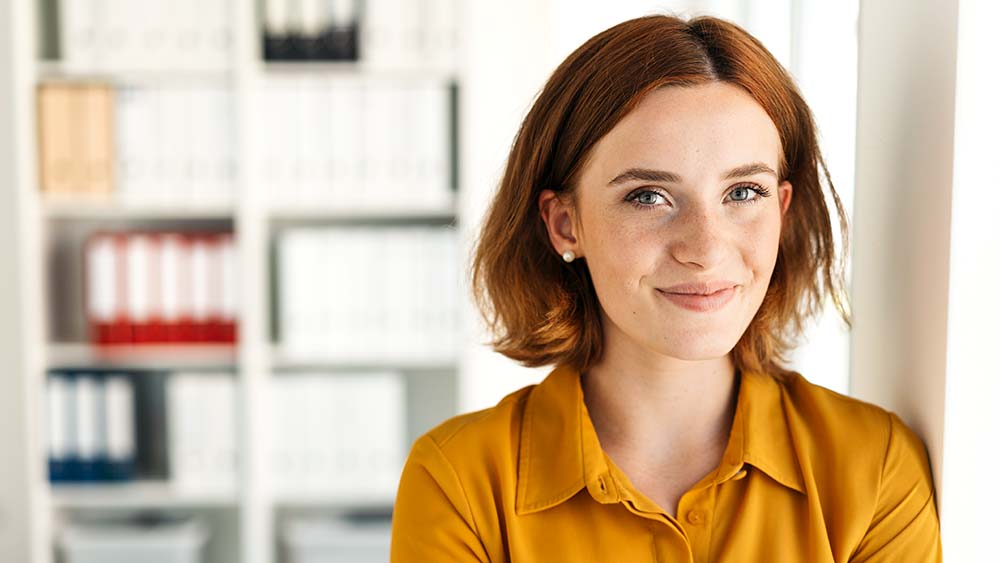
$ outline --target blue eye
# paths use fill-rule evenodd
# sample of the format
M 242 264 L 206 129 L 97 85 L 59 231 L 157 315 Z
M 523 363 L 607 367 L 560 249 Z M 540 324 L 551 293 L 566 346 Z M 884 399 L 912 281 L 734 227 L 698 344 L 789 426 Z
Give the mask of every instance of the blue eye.
M 747 205 L 755 202 L 765 197 L 770 196 L 770 191 L 766 188 L 757 184 L 745 184 L 735 187 L 729 194 L 742 193 L 746 193 L 745 198 L 732 200 L 739 205 Z M 758 194 L 757 197 L 750 198 L 750 192 L 754 192 Z
M 737 205 L 750 205 L 763 198 L 771 195 L 769 189 L 757 184 L 750 183 L 736 186 L 729 193 L 731 197 L 734 194 L 742 195 L 742 197 L 733 198 L 731 201 Z M 648 189 L 640 189 L 626 196 L 625 201 L 630 203 L 635 207 L 640 209 L 651 210 L 657 208 L 655 197 L 666 199 L 664 195 L 657 191 Z M 751 192 L 756 193 L 757 197 L 751 197 Z
M 638 193 L 635 199 L 641 203 L 648 205 L 652 205 L 656 203 L 655 198 L 658 197 L 663 197 L 662 195 L 656 192 L 652 191 L 646 191 Z M 645 197 L 647 196 L 653 196 L 651 197 Z

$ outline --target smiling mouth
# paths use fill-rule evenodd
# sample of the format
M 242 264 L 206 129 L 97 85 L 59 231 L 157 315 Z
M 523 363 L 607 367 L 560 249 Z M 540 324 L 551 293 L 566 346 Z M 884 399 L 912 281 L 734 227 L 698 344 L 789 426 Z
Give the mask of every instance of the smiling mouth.
M 657 292 L 675 305 L 684 309 L 697 312 L 712 312 L 723 308 L 731 301 L 735 294 L 738 286 L 733 286 L 709 294 L 687 293 L 672 293 L 657 289 Z

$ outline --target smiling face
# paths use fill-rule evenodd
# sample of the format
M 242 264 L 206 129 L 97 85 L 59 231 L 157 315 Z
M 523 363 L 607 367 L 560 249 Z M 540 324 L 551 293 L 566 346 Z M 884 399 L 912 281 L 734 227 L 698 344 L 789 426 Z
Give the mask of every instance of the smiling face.
M 741 87 L 720 81 L 689 87 L 668 86 L 651 92 L 593 147 L 578 179 L 575 207 L 559 200 L 551 190 L 544 190 L 539 201 L 556 252 L 571 250 L 586 261 L 601 308 L 606 347 L 642 348 L 672 358 L 693 361 L 723 357 L 733 349 L 763 301 L 776 260 L 782 218 L 790 200 L 792 185 L 776 178 L 781 152 L 779 133 L 764 109 Z M 700 292 L 715 290 L 717 281 L 736 288 L 709 298 L 670 296 L 665 290 L 679 284 L 710 284 Z

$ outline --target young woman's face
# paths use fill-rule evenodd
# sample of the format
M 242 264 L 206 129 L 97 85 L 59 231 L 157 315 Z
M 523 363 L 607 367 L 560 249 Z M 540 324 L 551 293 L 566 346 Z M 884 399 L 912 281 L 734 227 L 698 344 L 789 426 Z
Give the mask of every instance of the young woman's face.
M 744 332 L 763 301 L 776 260 L 782 218 L 790 200 L 792 185 L 777 178 L 781 148 L 778 131 L 762 107 L 740 87 L 722 81 L 691 87 L 665 87 L 652 92 L 595 145 L 581 173 L 575 209 L 557 205 L 544 214 L 555 249 L 561 254 L 568 249 L 586 260 L 601 307 L 606 339 L 624 339 L 661 354 L 686 361 L 718 358 L 730 352 Z M 711 297 L 679 296 L 668 291 L 673 285 L 707 283 L 715 287 L 734 287 Z M 552 192 L 540 199 L 544 210 Z

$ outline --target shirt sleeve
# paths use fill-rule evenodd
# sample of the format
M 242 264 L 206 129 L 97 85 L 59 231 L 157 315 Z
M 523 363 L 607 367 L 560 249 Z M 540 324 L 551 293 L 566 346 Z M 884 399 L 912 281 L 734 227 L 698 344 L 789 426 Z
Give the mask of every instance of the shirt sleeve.
M 488 562 L 489 558 L 479 535 L 466 494 L 454 469 L 430 435 L 425 434 L 415 441 L 402 470 L 393 511 L 391 529 L 390 563 L 405 563 L 431 561 L 440 562 Z
M 895 413 L 889 412 L 889 434 L 887 450 L 881 474 L 876 507 L 869 527 L 850 560 L 851 563 L 875 563 L 903 561 L 917 563 L 942 563 L 942 546 L 932 477 L 926 448 L 920 439 Z

